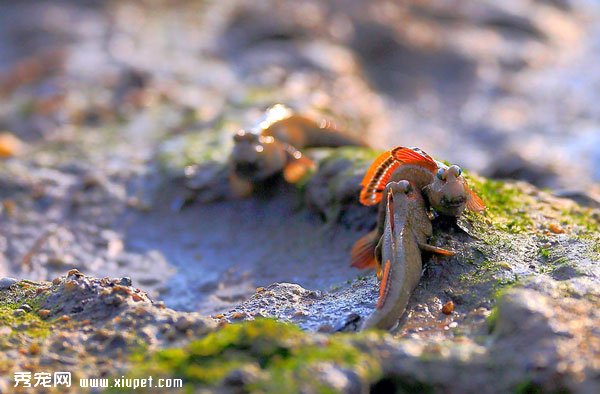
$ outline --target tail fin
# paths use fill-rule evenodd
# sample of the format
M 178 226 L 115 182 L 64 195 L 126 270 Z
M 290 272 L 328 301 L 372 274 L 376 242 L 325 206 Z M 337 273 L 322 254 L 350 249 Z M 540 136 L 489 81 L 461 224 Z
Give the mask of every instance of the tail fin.
M 351 251 L 351 266 L 360 269 L 372 269 L 376 268 L 375 249 L 378 241 L 377 236 L 377 230 L 375 229 L 362 237 L 355 243 Z

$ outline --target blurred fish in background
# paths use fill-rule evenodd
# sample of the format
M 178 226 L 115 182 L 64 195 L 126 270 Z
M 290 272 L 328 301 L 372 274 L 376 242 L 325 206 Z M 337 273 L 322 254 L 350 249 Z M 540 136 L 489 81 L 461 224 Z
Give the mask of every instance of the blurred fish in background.
M 331 113 L 368 137 L 372 144 L 381 148 L 396 144 L 414 145 L 489 176 L 523 179 L 542 187 L 577 189 L 593 194 L 598 192 L 600 150 L 599 113 L 596 103 L 600 77 L 597 65 L 600 54 L 599 4 L 590 0 L 434 1 L 369 1 L 347 0 L 313 1 L 176 1 L 25 1 L 0 3 L 0 65 L 3 99 L 0 125 L 17 133 L 22 139 L 57 138 L 74 122 L 101 122 L 103 118 L 120 115 L 129 120 L 128 137 L 142 144 L 153 134 L 184 128 L 180 119 L 214 123 L 230 105 L 241 106 L 252 102 L 240 123 L 256 120 L 263 105 L 283 101 L 304 109 Z M 145 125 L 129 110 L 165 101 L 178 107 L 164 124 Z M 22 118 L 23 108 L 35 110 L 32 119 Z

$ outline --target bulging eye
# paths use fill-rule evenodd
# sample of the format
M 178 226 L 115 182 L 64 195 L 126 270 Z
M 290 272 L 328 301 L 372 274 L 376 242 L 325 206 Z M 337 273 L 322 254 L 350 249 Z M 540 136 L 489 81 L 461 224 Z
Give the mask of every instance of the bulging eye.
M 437 173 L 437 178 L 441 180 L 445 180 L 446 178 L 446 173 L 445 169 L 441 168 L 440 168 Z
M 457 177 L 461 176 L 462 172 L 462 169 L 461 168 L 457 166 Z

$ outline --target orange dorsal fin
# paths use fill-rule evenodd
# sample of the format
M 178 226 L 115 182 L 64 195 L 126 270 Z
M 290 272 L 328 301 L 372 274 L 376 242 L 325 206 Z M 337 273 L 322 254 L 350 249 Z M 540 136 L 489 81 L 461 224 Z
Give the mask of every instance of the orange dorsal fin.
M 438 166 L 436 162 L 426 153 L 418 148 L 396 147 L 391 152 L 392 156 L 397 160 L 405 164 L 412 164 L 420 166 L 425 168 L 434 173 L 438 170 Z
M 385 151 L 378 156 L 372 163 L 368 169 L 360 184 L 362 186 L 367 186 L 376 172 L 379 167 L 387 160 L 392 157 L 391 155 L 391 151 Z
M 387 260 L 384 267 L 382 279 L 380 284 L 379 295 L 378 301 L 376 307 L 377 309 L 381 309 L 384 305 L 386 299 L 389 292 L 390 282 L 389 280 L 391 264 L 390 260 Z
M 380 202 L 385 187 L 395 170 L 402 164 L 411 164 L 421 166 L 432 172 L 437 171 L 437 163 L 425 152 L 417 148 L 410 148 L 399 146 L 378 156 L 368 169 L 361 183 L 360 202 L 364 205 L 370 206 L 375 205 Z
M 375 257 L 375 250 L 377 242 L 376 238 L 377 234 L 375 230 L 358 239 L 351 250 L 351 266 L 360 269 L 374 269 L 377 265 Z
M 371 165 L 361 183 L 362 187 L 360 194 L 360 202 L 364 205 L 369 206 L 376 205 L 381 199 L 383 190 L 394 171 L 401 163 L 392 156 L 392 151 L 388 151 L 381 154 Z
M 466 188 L 468 193 L 466 207 L 471 211 L 479 213 L 485 210 L 486 208 L 485 204 L 480 197 L 467 186 Z

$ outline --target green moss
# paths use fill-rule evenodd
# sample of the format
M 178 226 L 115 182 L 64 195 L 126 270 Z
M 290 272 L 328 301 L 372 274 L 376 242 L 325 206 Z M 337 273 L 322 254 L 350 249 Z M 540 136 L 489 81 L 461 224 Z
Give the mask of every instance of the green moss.
M 50 323 L 46 322 L 39 318 L 35 312 L 26 313 L 20 316 L 15 316 L 14 313 L 15 308 L 11 307 L 0 307 L 0 326 L 9 327 L 13 330 L 7 337 L 14 338 L 18 338 L 20 343 L 24 339 L 46 338 L 50 333 Z M 0 348 L 4 344 L 0 341 Z
M 547 259 L 550 257 L 551 251 L 548 249 L 544 247 L 540 247 L 538 251 L 538 255 L 545 259 Z
M 186 133 L 167 140 L 160 145 L 157 155 L 158 162 L 162 170 L 170 172 L 181 171 L 187 166 L 211 162 L 226 163 L 233 145 L 232 134 L 225 130 L 236 130 L 235 126 L 227 122 L 223 122 L 220 126 L 214 129 Z
M 30 342 L 31 339 L 44 338 L 49 335 L 50 331 L 51 323 L 43 320 L 36 313 L 41 307 L 41 303 L 46 299 L 47 293 L 43 292 L 39 292 L 40 285 L 34 282 L 22 281 L 12 285 L 10 289 L 0 292 L 0 326 L 10 327 L 12 331 L 5 340 L 9 338 L 17 338 L 19 343 L 23 343 Z M 20 316 L 15 316 L 15 310 L 21 307 L 24 304 L 29 305 L 33 310 Z M 0 340 L 0 348 L 5 344 Z
M 514 387 L 514 393 L 517 394 L 534 394 L 543 393 L 544 391 L 541 386 L 531 381 L 527 380 L 518 384 Z
M 486 322 L 488 328 L 488 332 L 491 333 L 493 332 L 497 323 L 498 317 L 498 310 L 497 306 L 494 306 L 491 311 L 490 315 L 487 317 Z
M 380 374 L 379 364 L 372 357 L 362 352 L 352 345 L 349 336 L 341 334 L 329 336 L 324 343 L 319 343 L 295 326 L 264 319 L 225 326 L 220 330 L 193 342 L 184 348 L 177 348 L 162 350 L 150 355 L 137 354 L 134 358 L 134 370 L 142 374 L 149 373 L 182 378 L 190 386 L 211 386 L 217 384 L 234 370 L 249 368 L 262 371 L 252 381 L 247 383 L 246 389 L 261 392 L 297 392 L 302 388 L 312 384 L 316 366 L 321 363 L 332 363 L 338 366 L 351 368 L 368 382 L 376 381 Z M 309 386 L 319 392 L 326 392 L 331 388 Z
M 483 215 L 468 213 L 471 220 L 479 221 L 483 218 L 490 219 L 486 222 L 491 224 L 494 228 L 503 232 L 512 234 L 523 233 L 532 230 L 534 226 L 534 222 L 529 213 L 531 209 L 531 197 L 527 195 L 517 187 L 508 183 L 473 176 L 467 174 L 468 183 L 477 194 L 482 198 L 486 205 L 486 210 Z
M 471 284 L 486 282 L 494 278 L 494 274 L 502 271 L 503 267 L 501 263 L 493 261 L 487 260 L 483 260 L 480 264 L 476 265 L 475 269 L 467 273 L 461 274 L 458 279 L 463 282 L 467 282 Z

